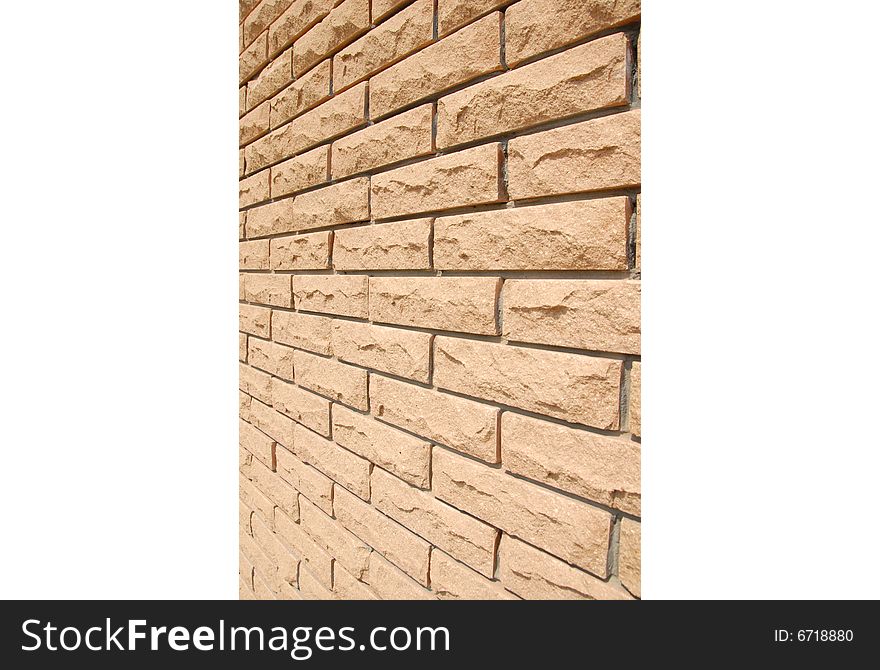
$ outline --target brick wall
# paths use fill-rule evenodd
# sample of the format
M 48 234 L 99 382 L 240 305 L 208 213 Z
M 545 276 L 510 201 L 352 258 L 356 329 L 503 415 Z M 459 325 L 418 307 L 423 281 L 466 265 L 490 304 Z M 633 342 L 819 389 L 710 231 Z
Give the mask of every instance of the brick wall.
M 640 596 L 640 118 L 638 90 L 639 1 L 627 0 L 241 0 L 240 89 L 240 585 L 242 598 L 631 598 Z

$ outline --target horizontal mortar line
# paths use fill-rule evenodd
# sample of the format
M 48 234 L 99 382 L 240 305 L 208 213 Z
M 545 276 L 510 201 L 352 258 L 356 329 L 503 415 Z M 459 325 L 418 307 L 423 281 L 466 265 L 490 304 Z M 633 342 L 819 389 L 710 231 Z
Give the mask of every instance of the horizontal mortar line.
M 267 269 L 239 268 L 239 274 L 271 274 L 285 276 L 325 276 L 330 275 L 346 277 L 369 276 L 367 277 L 386 278 L 490 278 L 536 280 L 553 280 L 618 281 L 633 281 L 638 273 L 628 270 L 612 271 L 592 270 L 449 270 L 438 268 L 399 270 L 351 269 L 335 267 L 317 269 L 287 269 L 283 268 Z

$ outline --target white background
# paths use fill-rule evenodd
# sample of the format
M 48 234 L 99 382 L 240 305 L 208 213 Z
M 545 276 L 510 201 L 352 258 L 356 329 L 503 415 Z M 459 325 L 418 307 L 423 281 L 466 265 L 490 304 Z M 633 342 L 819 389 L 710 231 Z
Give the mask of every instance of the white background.
M 237 337 L 236 333 L 237 3 L 156 1 L 149 3 L 8 3 L 2 48 L 2 347 L 0 596 L 7 598 L 231 598 L 237 596 Z M 802 2 L 645 2 L 643 39 L 644 455 L 643 594 L 648 598 L 878 597 L 878 393 L 876 255 L 880 224 L 876 211 L 878 132 L 875 84 L 879 61 L 867 32 L 879 19 L 874 3 L 838 3 L 831 12 Z

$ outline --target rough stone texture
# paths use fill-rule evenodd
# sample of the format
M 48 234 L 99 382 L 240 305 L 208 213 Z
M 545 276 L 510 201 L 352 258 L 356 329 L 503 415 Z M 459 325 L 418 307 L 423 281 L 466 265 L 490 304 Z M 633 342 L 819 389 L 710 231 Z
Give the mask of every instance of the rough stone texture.
M 452 505 L 481 519 L 507 533 L 544 548 L 570 563 L 586 569 L 603 578 L 607 576 L 607 558 L 611 527 L 611 515 L 607 512 L 582 502 L 560 496 L 536 485 L 516 479 L 497 470 L 487 468 L 463 457 L 437 449 L 432 458 L 432 486 L 436 496 Z
M 619 564 L 620 582 L 632 593 L 637 597 L 641 597 L 640 580 L 641 566 L 640 523 L 627 518 L 621 520 L 620 529 Z
M 292 307 L 291 281 L 290 276 L 265 274 L 245 274 L 244 279 L 244 299 L 249 302 L 280 307 Z
M 332 353 L 341 360 L 426 383 L 429 377 L 431 338 L 429 334 L 371 325 L 363 323 L 339 320 L 334 320 L 331 333 Z
M 370 496 L 370 463 L 364 459 L 311 431 L 292 422 L 295 443 L 294 454 L 335 481 L 334 490 L 337 496 L 341 490 L 340 485 L 367 501 Z
M 280 477 L 287 482 L 298 492 L 307 499 L 318 505 L 328 513 L 332 513 L 332 491 L 333 481 L 313 468 L 305 464 L 285 449 L 277 449 L 277 470 Z M 301 514 L 305 504 L 310 504 L 306 500 L 299 498 L 299 509 Z
M 292 221 L 291 232 L 318 228 L 362 221 L 369 219 L 369 178 L 356 178 L 304 193 L 295 197 L 295 204 L 291 210 Z
M 269 199 L 269 171 L 265 170 L 240 181 L 239 184 L 239 206 L 243 208 Z
M 640 281 L 588 280 L 507 280 L 504 285 L 503 310 L 504 335 L 511 341 L 551 344 L 591 350 L 635 354 L 640 354 Z
M 372 20 L 374 23 L 384 19 L 395 10 L 407 3 L 411 0 L 372 0 L 371 4 L 372 6 Z
M 369 282 L 369 316 L 372 321 L 430 328 L 493 335 L 497 333 L 496 316 L 496 303 L 501 283 L 497 278 L 472 277 L 460 278 L 406 278 L 370 277 Z
M 506 61 L 512 66 L 530 57 L 565 45 L 598 32 L 635 21 L 640 15 L 640 0 L 522 0 L 509 7 L 506 13 Z
M 293 379 L 293 350 L 282 345 L 253 338 L 249 338 L 248 353 L 248 362 L 252 366 L 276 376 L 289 380 Z
M 371 549 L 354 535 L 348 531 L 336 520 L 327 515 L 333 512 L 324 508 L 319 509 L 307 501 L 301 501 L 300 505 L 301 519 L 302 526 L 318 545 L 335 558 L 336 562 L 345 568 L 355 580 L 361 580 L 365 578 L 368 572 Z
M 499 410 L 491 406 L 428 389 L 421 388 L 382 376 L 370 374 L 371 411 L 376 417 L 446 446 L 490 463 L 498 463 L 498 435 L 497 426 Z
M 309 353 L 295 350 L 293 356 L 297 384 L 338 402 L 344 403 L 364 411 L 368 411 L 367 388 L 367 371 Z
M 288 232 L 292 226 L 294 199 L 288 199 L 259 206 L 246 212 L 246 231 L 249 238 L 261 237 L 281 232 Z
M 433 35 L 433 0 L 418 0 L 393 16 L 341 51 L 334 58 L 334 87 L 338 90 L 342 90 L 353 83 L 357 82 L 388 64 L 396 61 L 432 41 Z
M 519 600 L 516 596 L 502 587 L 499 583 L 486 578 L 436 548 L 432 551 L 430 571 L 432 589 L 440 600 Z
M 343 315 L 366 319 L 368 311 L 368 277 L 361 275 L 296 275 L 293 279 L 293 291 L 295 296 L 297 309 L 302 310 Z
M 325 355 L 330 355 L 330 336 L 332 320 L 326 317 L 274 310 L 272 314 L 272 338 L 279 343 Z
M 640 110 L 634 110 L 513 139 L 508 144 L 508 192 L 511 198 L 529 198 L 576 192 L 636 187 L 640 184 Z
M 270 337 L 270 322 L 271 310 L 268 308 L 244 304 L 240 304 L 239 309 L 239 331 L 265 338 Z
M 319 23 L 294 43 L 293 65 L 295 73 L 299 75 L 305 72 L 316 63 L 336 50 L 339 43 L 344 44 L 367 30 L 370 23 L 370 0 L 344 0 Z
M 239 61 L 239 83 L 244 84 L 248 79 L 262 68 L 268 60 L 267 47 L 267 36 L 265 33 L 261 35 L 240 54 Z
M 292 50 L 288 50 L 276 58 L 253 80 L 247 83 L 247 109 L 252 109 L 270 98 L 291 82 L 293 77 L 292 68 Z M 269 106 L 267 103 L 266 108 L 266 126 L 268 130 Z
M 280 444 L 288 449 L 292 449 L 294 429 L 296 425 L 291 419 L 281 414 L 255 398 L 253 398 L 250 405 L 249 422 Z
M 305 568 L 326 588 L 332 588 L 332 557 L 317 545 L 301 526 L 284 515 L 276 515 L 275 523 L 277 534 L 287 546 L 291 547 L 301 559 L 301 569 Z
M 248 44 L 269 27 L 272 22 L 288 8 L 292 0 L 261 0 L 254 10 L 245 18 L 243 25 L 244 44 Z
M 269 468 L 274 470 L 275 466 L 275 441 L 255 428 L 250 424 L 241 420 L 239 422 L 239 444 Z
M 260 270 L 269 269 L 269 240 L 255 240 L 257 241 L 239 242 L 239 268 L 243 270 Z
M 327 15 L 334 5 L 338 4 L 338 0 L 294 0 L 286 11 L 270 24 L 268 40 L 270 53 L 275 53 L 287 46 Z
M 273 270 L 290 270 L 323 269 L 330 267 L 329 257 L 330 253 L 331 234 L 329 231 L 277 238 L 271 239 L 271 266 Z
M 580 46 L 493 78 L 442 98 L 438 101 L 437 146 L 443 148 L 525 128 L 574 115 L 626 104 L 629 96 L 629 75 L 627 38 L 618 33 Z
M 621 361 L 567 353 L 555 352 L 438 336 L 435 340 L 434 383 L 439 387 L 577 423 L 613 430 L 619 426 L 619 397 L 622 365 Z
M 272 402 L 274 409 L 288 416 L 307 427 L 325 436 L 330 436 L 330 402 L 325 399 L 308 392 L 295 385 L 278 378 L 272 378 Z
M 428 104 L 392 117 L 335 141 L 332 146 L 332 172 L 335 179 L 389 165 L 403 160 L 432 153 L 432 105 Z
M 331 63 L 329 59 L 315 67 L 303 76 L 299 77 L 288 87 L 275 96 L 270 102 L 270 127 L 274 129 L 293 118 L 312 108 L 330 97 Z
M 501 69 L 500 50 L 500 13 L 496 12 L 443 39 L 371 78 L 370 83 L 370 107 L 372 117 L 378 118 L 427 97 L 449 89 L 484 74 Z
M 509 2 L 509 0 L 438 0 L 438 23 L 439 33 L 441 37 L 469 23 L 482 14 L 494 9 L 498 9 Z
M 627 228 L 630 212 L 628 197 L 615 197 L 490 211 L 437 218 L 434 225 L 433 256 L 435 267 L 442 270 L 625 270 L 627 266 Z
M 333 265 L 338 270 L 426 269 L 430 267 L 431 219 L 418 219 L 337 230 L 334 235 L 333 254 Z
M 503 465 L 508 471 L 628 513 L 639 515 L 641 494 L 640 448 L 638 444 L 624 438 L 606 436 L 504 411 L 501 420 L 501 449 Z
M 241 390 L 245 393 L 265 403 L 271 405 L 272 401 L 271 392 L 271 377 L 267 374 L 249 365 L 239 365 L 239 385 Z
M 380 598 L 367 586 L 338 565 L 334 565 L 334 599 L 341 600 L 379 600 Z M 368 578 L 365 574 L 362 578 Z
M 370 567 L 368 577 L 370 586 L 382 599 L 391 600 L 434 600 L 435 596 L 382 557 L 379 553 L 374 551 L 370 557 Z
M 273 198 L 291 194 L 327 181 L 328 147 L 319 147 L 273 166 L 270 170 L 270 191 Z
M 630 404 L 630 411 L 629 415 L 630 427 L 630 432 L 637 437 L 641 435 L 641 362 L 633 362 L 630 374 L 630 392 L 629 396 Z
M 239 122 L 239 145 L 244 146 L 267 133 L 269 130 L 269 117 L 270 107 L 268 101 L 253 109 L 242 117 Z

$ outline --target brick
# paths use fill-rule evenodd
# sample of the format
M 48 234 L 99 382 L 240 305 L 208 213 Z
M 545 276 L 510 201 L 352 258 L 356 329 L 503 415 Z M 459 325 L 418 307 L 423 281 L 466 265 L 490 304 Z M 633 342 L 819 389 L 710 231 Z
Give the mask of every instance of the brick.
M 499 577 L 504 586 L 524 598 L 534 600 L 568 600 L 575 599 L 610 600 L 631 599 L 623 589 L 579 570 L 548 554 L 506 535 L 502 535 L 499 552 L 500 556 L 500 572 Z
M 239 416 L 244 419 L 248 420 L 250 415 L 250 407 L 251 397 L 242 391 L 239 391 Z
M 300 459 L 316 468 L 332 479 L 338 484 L 345 487 L 356 495 L 366 500 L 370 498 L 369 480 L 370 466 L 369 462 L 334 443 L 301 426 L 294 425 L 295 453 Z
M 334 489 L 334 512 L 337 519 L 350 531 L 414 579 L 424 586 L 428 585 L 428 568 L 430 545 L 414 534 L 344 489 Z
M 296 368 L 296 380 L 299 385 L 335 400 L 365 411 L 368 409 L 367 390 L 367 371 L 333 360 L 296 350 L 293 355 Z
M 272 394 L 273 408 L 309 428 L 323 435 L 329 435 L 330 411 L 330 404 L 327 400 L 306 391 L 294 385 L 277 378 L 272 378 Z
M 367 576 L 371 548 L 347 530 L 336 520 L 326 514 L 315 506 L 306 501 L 301 501 L 301 524 L 314 541 L 328 553 L 356 579 L 361 580 Z
M 437 146 L 443 148 L 522 129 L 575 115 L 623 105 L 629 102 L 629 69 L 627 37 L 619 33 L 574 48 L 467 88 L 440 99 L 437 104 Z
M 253 482 L 258 489 L 262 492 L 280 509 L 294 518 L 298 518 L 297 492 L 275 472 L 258 460 L 253 460 L 243 473 Z M 277 514 L 273 516 L 277 522 Z
M 239 385 L 241 390 L 250 395 L 267 404 L 271 404 L 271 377 L 267 374 L 247 365 L 239 365 Z
M 267 583 L 263 577 L 259 573 L 255 571 L 254 576 L 255 600 L 273 600 L 277 599 L 276 593 Z
M 288 483 L 305 498 L 298 499 L 300 515 L 304 506 L 313 503 L 328 512 L 332 512 L 332 481 L 317 470 L 305 464 L 286 449 L 278 448 L 276 454 L 277 472 L 282 479 Z M 311 503 L 304 501 L 308 499 Z
M 300 562 L 299 558 L 290 552 L 270 529 L 258 519 L 254 519 L 254 537 L 256 544 L 264 553 L 267 558 L 272 561 L 272 565 L 276 568 L 275 573 L 267 566 L 254 562 L 256 570 L 269 578 L 269 585 L 274 587 L 275 592 L 280 589 L 280 584 L 275 583 L 277 579 L 293 585 L 297 584 L 297 575 Z M 285 515 L 279 513 L 279 518 Z
M 438 0 L 437 6 L 439 34 L 441 37 L 471 22 L 479 16 L 491 10 L 498 9 L 509 2 L 509 0 Z
M 262 68 L 268 60 L 267 47 L 267 36 L 265 33 L 261 35 L 240 54 L 239 61 L 239 84 L 244 84 L 248 79 Z
M 516 199 L 617 188 L 630 188 L 640 185 L 640 109 L 599 118 L 510 140 L 508 147 L 508 192 L 510 197 Z
M 242 471 L 250 467 L 253 460 L 253 455 L 245 449 L 239 445 L 239 470 Z M 239 417 L 246 420 L 250 419 L 248 417 Z
M 327 171 L 329 147 L 318 147 L 276 165 L 270 168 L 270 194 L 274 198 L 295 193 L 304 189 L 324 183 L 328 179 Z
M 433 549 L 431 559 L 431 587 L 440 600 L 519 600 L 516 596 L 502 587 L 499 583 L 486 578 L 441 551 Z
M 266 119 L 266 131 L 269 127 L 269 107 L 268 100 L 291 82 L 293 78 L 292 63 L 292 50 L 288 50 L 279 55 L 253 80 L 247 83 L 247 108 L 251 109 L 264 102 Z
M 497 202 L 502 199 L 500 181 L 501 175 L 499 165 L 501 150 L 499 144 L 488 144 L 391 170 L 373 176 L 371 184 L 372 192 L 371 208 L 374 218 L 379 219 L 402 215 Z
M 248 238 L 260 237 L 290 231 L 293 226 L 294 206 L 294 199 L 286 199 L 250 209 L 247 213 L 246 228 Z
M 261 431 L 271 437 L 278 443 L 291 450 L 294 443 L 294 429 L 297 424 L 288 417 L 276 411 L 270 406 L 256 399 L 252 399 L 250 409 L 250 422 Z
M 333 265 L 337 270 L 424 269 L 430 268 L 430 257 L 429 250 L 431 231 L 431 219 L 412 220 L 343 229 L 334 232 L 333 255 Z
M 368 318 L 368 277 L 361 275 L 296 275 L 293 279 L 293 291 L 298 309 L 362 318 Z
M 427 383 L 429 377 L 431 338 L 429 334 L 342 320 L 334 320 L 332 325 L 331 340 L 333 354 L 339 359 L 399 376 Z
M 592 350 L 634 354 L 640 353 L 640 281 L 596 280 L 509 280 L 504 283 L 503 312 L 504 335 L 511 341 L 532 342 Z
M 245 300 L 245 289 L 244 291 L 245 274 L 241 273 L 239 275 L 239 300 Z
M 277 342 L 321 354 L 330 355 L 330 343 L 331 319 L 319 316 L 273 310 L 272 321 L 273 337 Z
M 630 375 L 630 386 L 629 399 L 630 403 L 629 416 L 629 422 L 630 432 L 636 436 L 640 436 L 641 430 L 641 363 L 637 361 L 632 363 Z
M 249 171 L 262 169 L 351 130 L 365 122 L 364 105 L 366 83 L 356 86 L 295 118 L 290 122 L 275 129 L 246 147 L 246 164 Z
M 255 37 L 267 29 L 272 22 L 286 10 L 291 3 L 291 0 L 262 0 L 258 6 L 248 15 L 243 24 L 244 36 L 244 40 L 246 44 L 250 43 Z
M 617 429 L 619 425 L 619 402 L 621 371 L 621 361 L 575 354 L 547 351 L 453 338 L 436 337 L 433 380 L 436 386 L 469 395 L 570 421 L 609 430 Z
M 239 212 L 239 240 L 243 240 L 246 239 L 246 212 Z
M 239 304 L 239 331 L 265 338 L 270 338 L 270 325 L 271 311 L 269 308 L 243 304 Z
M 247 354 L 247 335 L 243 333 L 239 333 L 239 360 L 242 362 L 246 362 Z
M 319 23 L 294 43 L 294 70 L 298 76 L 320 60 L 336 51 L 339 45 L 344 45 L 369 29 L 370 23 L 370 11 L 369 0 L 344 0 Z
M 640 514 L 641 483 L 640 460 L 640 445 L 624 438 L 606 436 L 570 428 L 542 420 L 504 412 L 501 421 L 501 442 L 502 462 L 508 471 L 632 514 Z
M 429 154 L 433 151 L 432 140 L 432 104 L 427 104 L 397 115 L 336 140 L 332 146 L 331 162 L 333 175 L 335 179 L 389 165 L 407 159 Z
M 239 444 L 270 469 L 274 470 L 275 466 L 275 443 L 273 439 L 264 434 L 248 423 L 239 419 Z
M 316 577 L 308 570 L 303 567 L 300 577 L 300 591 L 304 600 L 329 600 L 333 598 L 333 593 Z
M 277 238 L 271 239 L 271 265 L 273 270 L 327 269 L 330 265 L 330 231 L 314 233 Z
M 387 65 L 395 62 L 431 42 L 433 38 L 433 0 L 418 0 L 393 16 L 341 51 L 334 58 L 334 88 L 340 90 L 359 81 Z
M 275 526 L 278 534 L 286 544 L 290 547 L 301 557 L 302 563 L 319 581 L 327 589 L 332 588 L 332 557 L 317 545 L 299 524 L 282 514 L 276 516 Z
M 506 532 L 545 549 L 570 563 L 588 570 L 603 578 L 607 576 L 607 560 L 612 517 L 609 513 L 598 508 L 512 477 L 495 469 L 440 449 L 435 449 L 432 466 L 432 484 L 435 495 L 442 500 L 491 524 Z
M 286 11 L 273 21 L 269 28 L 269 50 L 272 54 L 286 47 L 324 17 L 339 0 L 294 0 Z
M 243 177 L 246 171 L 245 154 L 244 149 L 239 149 L 239 178 Z M 240 239 L 244 239 L 244 219 L 240 218 Z M 243 217 L 243 213 L 241 213 L 240 217 Z
M 239 122 L 239 145 L 244 146 L 250 143 L 269 132 L 269 119 L 270 107 L 268 101 L 250 111 L 241 118 Z
M 239 242 L 239 268 L 245 270 L 260 270 L 269 269 L 269 240 L 256 240 L 254 241 Z
M 239 20 L 241 24 L 247 15 L 260 3 L 260 0 L 239 0 L 239 5 L 240 13 Z
M 248 110 L 246 102 L 247 86 L 241 86 L 239 89 L 239 117 L 242 117 Z
M 272 98 L 270 102 L 270 127 L 274 129 L 314 107 L 330 97 L 330 85 L 332 69 L 330 60 L 326 60 L 313 68 L 307 73 L 297 78 L 292 84 Z
M 640 582 L 641 563 L 640 542 L 640 523 L 627 518 L 621 519 L 619 546 L 619 574 L 621 582 L 627 589 L 637 597 L 641 597 Z
M 364 584 L 356 579 L 345 570 L 337 565 L 334 565 L 334 598 L 342 600 L 379 600 L 378 596 L 373 592 Z
M 375 23 L 385 18 L 403 5 L 407 4 L 411 0 L 372 0 L 372 21 Z
M 262 518 L 264 522 L 271 525 L 274 517 L 274 503 L 263 493 L 242 473 L 239 474 L 239 490 L 240 500 Z M 252 519 L 249 519 L 249 524 L 251 524 Z
M 338 444 L 420 488 L 428 488 L 430 483 L 431 444 L 377 421 L 370 416 L 356 413 L 341 406 L 335 406 L 332 413 L 333 439 Z
M 627 270 L 627 227 L 630 211 L 628 197 L 617 197 L 506 209 L 436 218 L 434 226 L 433 262 L 437 269 L 448 270 Z
M 501 14 L 496 12 L 431 45 L 371 78 L 370 83 L 370 110 L 372 118 L 378 118 L 416 102 L 488 73 L 502 69 L 500 50 L 500 30 Z
M 491 578 L 494 570 L 496 544 L 498 531 L 490 526 L 461 512 L 378 468 L 374 468 L 371 482 L 372 502 L 377 509 L 477 571 Z
M 245 301 L 280 307 L 293 307 L 290 279 L 290 276 L 284 275 L 258 274 L 247 274 L 244 281 L 245 293 Z
M 497 408 L 373 374 L 370 374 L 370 399 L 372 412 L 376 417 L 451 448 L 491 463 L 498 462 L 498 436 L 496 428 L 499 412 Z
M 492 335 L 497 334 L 496 313 L 497 298 L 501 287 L 501 280 L 493 277 L 421 277 L 417 278 L 393 277 L 371 277 L 369 281 L 369 316 L 372 321 L 446 330 Z
M 506 58 L 508 65 L 512 66 L 530 57 L 568 44 L 593 34 L 634 21 L 640 16 L 640 0 L 523 0 L 509 7 L 506 13 Z
M 436 597 L 429 591 L 382 557 L 376 551 L 370 555 L 370 566 L 368 578 L 370 586 L 382 599 L 391 600 L 432 600 Z
M 364 177 L 345 181 L 302 194 L 296 197 L 294 211 L 294 232 L 363 221 L 370 219 L 369 206 L 369 178 Z
M 269 199 L 269 171 L 265 170 L 239 181 L 239 207 L 242 208 L 263 202 Z
M 250 338 L 249 341 L 248 360 L 251 365 L 271 374 L 288 380 L 293 379 L 293 350 L 287 347 L 276 343 Z

